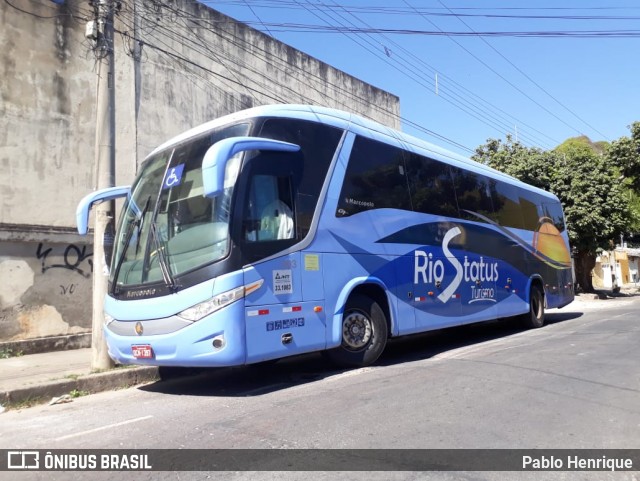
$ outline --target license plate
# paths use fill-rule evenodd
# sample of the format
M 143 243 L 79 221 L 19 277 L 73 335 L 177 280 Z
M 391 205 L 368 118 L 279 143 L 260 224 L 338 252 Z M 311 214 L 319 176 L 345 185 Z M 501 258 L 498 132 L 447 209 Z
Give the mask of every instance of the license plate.
M 149 345 L 133 345 L 132 348 L 132 353 L 135 358 L 140 359 L 150 359 L 154 356 L 152 347 Z

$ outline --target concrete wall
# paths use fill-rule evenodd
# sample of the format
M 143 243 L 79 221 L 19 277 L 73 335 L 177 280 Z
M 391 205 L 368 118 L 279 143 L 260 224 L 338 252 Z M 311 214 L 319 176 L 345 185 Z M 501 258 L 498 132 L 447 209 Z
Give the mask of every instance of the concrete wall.
M 85 20 L 94 14 L 87 0 L 69 0 L 61 5 L 48 1 L 14 0 L 0 3 L 0 73 L 0 287 L 0 341 L 14 340 L 90 331 L 91 304 L 92 238 L 75 235 L 75 208 L 81 197 L 94 189 L 95 113 L 96 78 L 94 53 L 85 35 Z M 195 125 L 244 108 L 267 103 L 310 103 L 352 111 L 398 129 L 399 99 L 191 0 L 164 1 L 140 0 L 122 2 L 116 18 L 115 54 L 117 185 L 130 183 L 141 160 L 159 143 Z
M 134 115 L 137 119 L 135 134 L 138 158 L 144 156 L 162 140 L 208 120 L 252 106 L 273 103 L 309 103 L 355 112 L 395 128 L 399 128 L 399 101 L 397 97 L 363 82 L 199 3 L 192 0 L 178 0 L 164 5 L 149 1 L 124 6 L 118 17 L 117 27 L 128 39 L 129 53 L 119 56 L 118 79 L 131 87 L 119 89 L 120 100 L 118 104 L 135 106 L 134 112 L 129 109 L 121 115 Z M 140 63 L 131 61 L 133 57 L 140 59 Z
M 90 328 L 91 272 L 91 247 L 73 231 L 75 206 L 83 193 L 92 190 L 95 125 L 95 74 L 89 61 L 81 24 L 71 16 L 71 5 L 59 6 L 51 2 L 16 1 L 11 4 L 32 14 L 19 11 L 5 2 L 0 2 L 0 79 L 0 247 L 0 341 L 85 332 Z
M 90 324 L 87 312 L 91 297 L 92 247 L 87 242 L 88 238 L 82 238 L 76 234 L 68 234 L 59 229 L 38 228 L 27 232 L 17 230 L 0 232 L 0 246 L 2 250 L 0 261 L 0 339 L 4 341 L 81 333 L 86 332 Z
M 16 10 L 4 2 L 0 2 L 0 43 L 3 47 L 0 58 L 0 157 L 0 224 L 74 226 L 73 207 L 77 202 L 79 193 L 91 188 L 93 175 L 95 76 L 89 63 L 80 24 L 71 17 L 67 6 L 58 6 L 51 2 L 18 1 L 11 3 L 34 14 L 29 15 Z

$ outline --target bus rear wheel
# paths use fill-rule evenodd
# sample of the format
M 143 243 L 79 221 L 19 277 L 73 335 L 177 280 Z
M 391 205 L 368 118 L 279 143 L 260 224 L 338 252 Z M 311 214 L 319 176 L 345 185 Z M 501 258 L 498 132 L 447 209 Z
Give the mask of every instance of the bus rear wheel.
M 341 366 L 352 367 L 363 367 L 374 363 L 382 353 L 386 345 L 388 334 L 387 322 L 385 314 L 379 304 L 373 299 L 367 296 L 359 294 L 354 294 L 349 299 L 345 307 L 341 328 L 342 340 L 340 347 L 327 351 L 327 355 L 331 361 Z
M 540 287 L 536 285 L 531 286 L 530 299 L 530 303 L 529 312 L 521 317 L 522 321 L 525 327 L 530 328 L 539 328 L 543 326 L 545 318 L 544 305 L 544 295 Z

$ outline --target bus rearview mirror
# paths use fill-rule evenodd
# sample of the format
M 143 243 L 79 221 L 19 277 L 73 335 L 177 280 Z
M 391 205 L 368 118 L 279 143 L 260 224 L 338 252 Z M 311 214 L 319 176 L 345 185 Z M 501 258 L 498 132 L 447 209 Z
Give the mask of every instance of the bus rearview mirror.
M 102 189 L 91 193 L 85 196 L 79 203 L 76 210 L 76 218 L 77 228 L 80 235 L 86 235 L 88 230 L 89 213 L 93 205 L 102 202 L 126 196 L 129 194 L 131 186 L 121 186 L 117 187 L 114 187 Z
M 296 152 L 300 150 L 300 146 L 291 143 L 269 139 L 253 137 L 231 137 L 217 142 L 208 149 L 203 159 L 202 170 L 204 194 L 205 197 L 213 197 L 221 194 L 224 188 L 224 181 L 226 164 L 230 158 L 240 152 L 252 150 L 274 151 L 287 152 Z

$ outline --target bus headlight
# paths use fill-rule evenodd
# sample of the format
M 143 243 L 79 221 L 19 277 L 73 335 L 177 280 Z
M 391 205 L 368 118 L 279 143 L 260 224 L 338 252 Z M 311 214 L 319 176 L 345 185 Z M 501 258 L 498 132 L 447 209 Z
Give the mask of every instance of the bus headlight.
M 115 319 L 111 316 L 105 312 L 104 313 L 104 325 L 107 326 L 112 323 Z
M 178 316 L 190 321 L 197 321 L 210 314 L 244 297 L 246 287 L 242 286 L 217 295 L 213 298 L 191 307 L 179 313 Z

